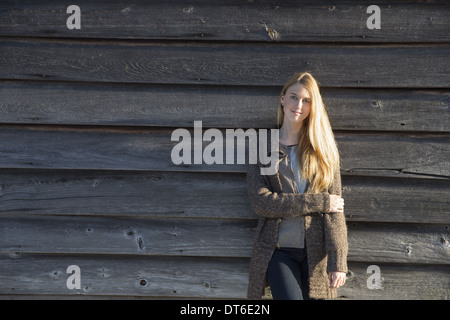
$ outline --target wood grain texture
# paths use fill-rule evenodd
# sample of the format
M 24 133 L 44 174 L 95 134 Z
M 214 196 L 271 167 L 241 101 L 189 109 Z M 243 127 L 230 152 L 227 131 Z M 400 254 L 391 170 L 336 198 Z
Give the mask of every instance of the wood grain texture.
M 17 254 L 12 256 L 0 255 L 0 295 L 13 295 L 30 294 L 43 298 L 47 295 L 75 295 L 82 299 L 99 296 L 140 296 L 158 298 L 170 297 L 175 298 L 245 298 L 248 280 L 248 259 L 210 258 L 168 257 L 158 256 L 154 257 L 136 256 L 126 257 L 122 256 L 68 255 L 25 255 Z M 79 265 L 81 274 L 81 289 L 69 290 L 66 285 L 66 280 L 70 275 L 66 271 L 69 265 Z
M 252 219 L 256 219 L 256 215 L 250 205 L 244 173 L 184 172 L 81 171 L 3 169 L 0 173 L 0 214 L 65 215 L 92 215 L 109 217 L 174 218 Z M 449 180 L 437 179 L 396 178 L 357 176 L 343 176 L 342 181 L 347 221 L 374 222 L 427 223 L 450 224 L 450 213 L 448 203 Z
M 244 174 L 236 173 L 160 172 L 102 171 L 82 171 L 14 170 L 1 170 L 0 177 L 1 184 L 0 195 L 0 212 L 10 214 L 29 213 L 35 215 L 96 215 L 122 217 L 179 218 L 255 219 L 255 216 L 249 202 Z
M 427 179 L 401 178 L 343 176 L 342 181 L 342 190 L 345 201 L 345 210 L 348 221 L 383 222 L 424 223 L 450 224 L 450 215 L 448 203 L 448 190 L 450 190 L 450 180 Z
M 252 244 L 255 233 L 257 220 L 186 219 L 128 219 L 107 217 L 65 216 L 44 216 L 20 215 L 12 216 L 2 215 L 0 229 L 4 238 L 1 243 L 0 252 L 9 253 L 17 252 L 30 253 L 86 254 L 159 255 L 209 257 L 250 257 Z M 349 261 L 418 264 L 437 264 L 448 265 L 450 261 L 450 233 L 448 226 L 436 225 L 378 224 L 350 222 L 348 226 L 349 232 Z
M 449 167 L 450 161 L 448 157 L 449 151 L 448 149 L 450 140 L 446 135 L 418 135 L 414 134 L 396 135 L 392 135 L 388 133 L 379 134 L 367 133 L 360 133 L 353 135 L 337 134 L 336 138 L 341 156 L 342 161 L 341 167 L 347 174 L 353 174 L 376 173 L 377 170 L 381 175 L 385 171 L 394 174 L 394 172 L 409 174 L 423 174 L 431 176 L 436 175 L 447 179 L 450 175 L 450 171 L 441 167 L 441 165 Z M 363 143 L 355 143 L 359 141 Z
M 0 299 L 78 298 L 180 299 L 245 298 L 252 243 L 257 219 L 248 201 L 244 164 L 172 164 L 171 151 L 178 142 L 170 140 L 175 128 L 186 128 L 192 134 L 193 121 L 203 121 L 203 129 L 218 128 L 224 138 L 226 129 L 269 128 L 274 124 L 277 99 L 282 85 L 293 72 L 309 71 L 318 79 L 340 151 L 342 180 L 349 239 L 349 271 L 347 285 L 338 291 L 341 299 L 450 299 L 450 243 L 448 194 L 450 179 L 450 81 L 449 1 L 440 0 L 402 0 L 371 2 L 286 1 L 276 4 L 269 1 L 156 1 L 132 0 L 128 1 L 82 0 L 74 3 L 81 7 L 81 30 L 70 30 L 66 27 L 67 5 L 53 1 L 7 0 L 0 2 Z M 367 29 L 367 6 L 375 4 L 381 8 L 381 29 Z M 68 265 L 81 267 L 81 289 L 69 290 L 66 285 Z M 377 264 L 381 271 L 381 290 L 367 288 L 368 266 Z
M 197 85 L 168 85 L 76 83 L 61 82 L 13 81 L 2 81 L 0 85 L 0 119 L 1 123 L 24 124 L 91 125 L 124 126 L 150 126 L 183 127 L 191 126 L 193 121 L 201 120 L 204 127 L 225 128 L 272 128 L 276 121 L 277 100 L 282 87 L 207 86 Z M 422 90 L 350 89 L 322 88 L 321 90 L 332 126 L 336 130 L 407 131 L 424 132 L 450 132 L 450 92 L 446 90 Z
M 367 28 L 366 23 L 371 14 L 367 14 L 367 7 L 373 4 L 369 1 L 330 3 L 326 1 L 285 1 L 275 4 L 269 1 L 240 2 L 204 1 L 172 1 L 168 4 L 162 0 L 149 2 L 136 0 L 130 1 L 94 1 L 80 0 L 76 3 L 81 9 L 82 21 L 80 30 L 69 30 L 66 26 L 66 20 L 69 16 L 66 12 L 67 4 L 55 4 L 51 1 L 47 1 L 19 3 L 15 1 L 2 1 L 0 8 L 0 35 L 17 36 L 103 38 L 199 40 L 284 42 L 285 41 L 378 42 L 429 42 L 448 41 L 449 4 L 445 1 L 376 1 L 381 11 L 381 29 L 371 30 Z
M 450 46 L 446 44 L 426 45 L 370 45 L 366 46 L 350 45 L 241 44 L 217 43 L 172 43 L 160 42 L 144 43 L 109 41 L 93 42 L 89 41 L 45 40 L 46 39 L 24 40 L 4 39 L 0 45 L 0 79 L 68 81 L 153 83 L 180 84 L 251 85 L 278 86 L 286 81 L 296 71 L 310 71 L 324 87 L 414 88 L 447 88 L 450 71 L 449 57 L 450 53 Z
M 338 297 L 342 299 L 361 300 L 448 300 L 450 297 L 450 284 L 449 280 L 450 270 L 450 266 L 425 266 L 407 265 L 385 264 L 376 264 L 380 267 L 381 285 L 381 289 L 369 289 L 367 285 L 368 278 L 373 274 L 367 272 L 370 263 L 359 263 L 353 262 L 349 264 L 349 271 L 345 285 L 338 289 Z
M 134 256 L 125 258 L 120 256 L 38 255 L 9 255 L 0 254 L 0 299 L 59 299 L 140 298 L 199 298 L 203 299 L 216 298 L 242 299 L 246 297 L 249 259 L 209 258 L 198 259 L 187 257 L 158 257 Z M 397 300 L 427 299 L 438 300 L 445 300 L 449 298 L 449 266 L 378 264 L 381 272 L 381 289 L 368 289 L 367 284 L 369 263 L 350 262 L 348 277 L 345 285 L 338 290 L 338 297 L 342 299 Z M 81 290 L 67 290 L 66 281 L 70 274 L 66 273 L 67 266 L 77 264 L 81 272 Z
M 2 242 L 1 252 L 64 253 L 91 254 L 119 254 L 128 255 L 132 254 L 149 255 L 234 257 L 249 257 L 251 253 L 251 245 L 256 226 L 256 220 L 169 219 L 124 219 L 115 217 L 69 216 L 40 216 L 40 217 L 22 215 L 11 217 L 2 216 L 2 234 L 5 238 Z
M 411 263 L 432 264 L 439 264 L 448 265 L 450 262 L 450 231 L 448 225 L 433 225 L 401 224 L 397 225 L 393 224 L 368 224 L 353 222 L 348 224 L 349 234 L 349 252 L 348 261 L 371 262 L 375 263 L 383 262 L 407 264 Z
M 171 140 L 172 131 L 164 129 L 94 128 L 31 126 L 23 127 L 5 126 L 0 129 L 0 140 L 4 142 L 0 155 L 0 168 L 71 169 L 138 170 L 187 171 L 246 172 L 246 167 L 234 160 L 232 164 L 226 164 L 225 160 L 227 151 L 224 146 L 223 164 L 187 164 L 175 165 L 171 158 L 172 148 L 180 142 Z M 425 135 L 380 133 L 356 133 L 338 132 L 336 136 L 341 158 L 341 169 L 343 173 L 353 175 L 362 175 L 366 174 L 399 176 L 404 175 L 425 175 L 446 178 L 450 175 L 449 154 L 450 140 L 447 134 L 429 134 Z M 226 133 L 222 132 L 224 144 L 227 137 Z M 209 142 L 203 142 L 203 148 L 207 146 Z M 246 151 L 246 161 L 248 161 L 248 151 Z M 234 151 L 235 158 L 238 151 Z M 193 132 L 190 137 L 193 141 Z

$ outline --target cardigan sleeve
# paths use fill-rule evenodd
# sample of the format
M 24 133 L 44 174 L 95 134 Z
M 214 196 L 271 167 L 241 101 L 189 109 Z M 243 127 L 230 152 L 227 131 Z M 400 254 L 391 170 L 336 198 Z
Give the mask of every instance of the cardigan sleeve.
M 248 191 L 251 204 L 255 212 L 262 217 L 271 218 L 283 218 L 309 214 L 319 212 L 329 212 L 330 204 L 330 196 L 328 192 L 316 194 L 309 194 L 305 193 L 301 194 L 277 192 L 273 192 L 268 184 L 266 179 L 260 174 L 260 167 L 256 164 L 252 164 L 247 166 L 247 177 Z
M 325 245 L 328 257 L 327 262 L 327 273 L 339 271 L 348 273 L 347 264 L 348 245 L 347 234 L 347 227 L 344 213 L 331 213 L 324 216 Z M 334 182 L 329 191 L 330 194 L 341 196 L 341 179 L 339 169 L 335 176 Z

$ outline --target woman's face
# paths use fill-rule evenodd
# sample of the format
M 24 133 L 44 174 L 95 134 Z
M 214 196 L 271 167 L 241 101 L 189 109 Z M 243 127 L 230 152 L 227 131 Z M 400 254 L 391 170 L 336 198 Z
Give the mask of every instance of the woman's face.
M 287 89 L 285 95 L 281 97 L 281 104 L 284 105 L 283 112 L 284 110 L 284 122 L 288 121 L 296 124 L 300 124 L 303 120 L 307 118 L 310 112 L 311 108 L 311 101 L 309 93 L 307 89 L 303 85 L 299 84 L 294 84 Z

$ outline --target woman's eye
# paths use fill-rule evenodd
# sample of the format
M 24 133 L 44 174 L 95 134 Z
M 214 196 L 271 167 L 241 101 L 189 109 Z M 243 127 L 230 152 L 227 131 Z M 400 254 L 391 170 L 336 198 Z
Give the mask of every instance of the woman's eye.
M 296 100 L 297 100 L 297 97 L 295 96 L 291 96 L 291 99 Z
M 308 103 L 309 104 L 310 103 L 310 99 L 304 99 L 303 101 L 304 103 Z

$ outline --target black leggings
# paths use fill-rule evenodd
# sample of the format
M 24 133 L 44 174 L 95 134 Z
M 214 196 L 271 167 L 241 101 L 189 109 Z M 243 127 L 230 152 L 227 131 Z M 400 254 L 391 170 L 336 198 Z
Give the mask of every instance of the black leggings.
M 273 300 L 300 300 L 309 299 L 308 292 L 309 292 L 308 279 L 308 266 L 307 261 L 306 248 L 301 249 L 295 248 L 280 248 L 275 250 L 268 267 L 267 275 L 272 294 Z

